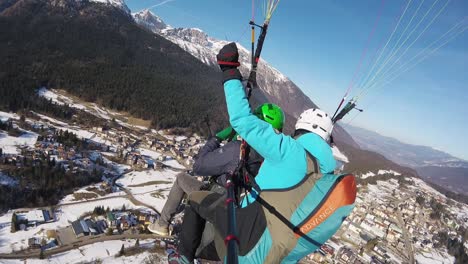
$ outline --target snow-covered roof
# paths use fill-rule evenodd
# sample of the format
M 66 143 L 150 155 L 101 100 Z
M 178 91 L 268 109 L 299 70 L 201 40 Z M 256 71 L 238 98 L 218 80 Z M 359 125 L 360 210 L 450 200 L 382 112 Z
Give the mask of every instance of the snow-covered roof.
M 45 220 L 44 215 L 42 210 L 33 210 L 26 213 L 22 213 L 17 215 L 18 219 L 24 220 L 28 220 L 28 222 L 44 222 Z

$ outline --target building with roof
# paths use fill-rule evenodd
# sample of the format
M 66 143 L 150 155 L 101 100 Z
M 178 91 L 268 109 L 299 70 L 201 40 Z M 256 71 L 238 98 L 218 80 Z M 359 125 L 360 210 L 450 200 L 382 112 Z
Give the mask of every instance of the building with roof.
M 49 211 L 48 210 L 44 210 L 36 209 L 37 210 L 33 210 L 26 212 L 18 212 L 17 215 L 17 220 L 20 221 L 27 223 L 28 226 L 36 226 L 40 224 L 54 220 Z
M 89 235 L 90 233 L 89 227 L 88 227 L 87 223 L 83 220 L 77 220 L 72 223 L 72 227 L 73 231 L 77 238 Z
M 107 223 L 108 227 L 112 227 L 113 228 L 117 227 L 118 223 L 118 222 L 113 212 L 107 212 Z

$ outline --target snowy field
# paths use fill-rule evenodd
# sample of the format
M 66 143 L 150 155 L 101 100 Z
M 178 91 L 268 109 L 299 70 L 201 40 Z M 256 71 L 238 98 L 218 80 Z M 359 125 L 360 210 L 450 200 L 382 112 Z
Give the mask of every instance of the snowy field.
M 17 146 L 34 146 L 37 140 L 38 135 L 35 133 L 26 131 L 18 137 L 13 137 L 2 131 L 0 134 L 0 146 L 5 154 L 19 154 L 20 152 Z M 19 120 L 21 118 L 16 114 L 12 113 L 8 113 L 0 111 L 0 119 L 3 123 L 9 119 Z
M 132 256 L 124 257 L 116 257 L 120 250 L 123 244 L 125 248 L 134 247 L 136 240 L 129 239 L 120 241 L 119 240 L 102 242 L 97 243 L 81 247 L 67 252 L 54 255 L 45 260 L 35 259 L 30 259 L 25 262 L 24 260 L 0 260 L 0 263 L 9 264 L 43 264 L 47 263 L 54 264 L 60 264 L 67 263 L 71 264 L 78 263 L 86 263 L 98 260 L 102 261 L 103 264 L 135 263 L 144 263 L 148 260 L 150 253 L 146 252 Z M 154 240 L 149 239 L 140 241 L 140 247 L 150 248 L 154 247 Z M 166 256 L 161 256 L 163 261 L 167 261 Z
M 33 147 L 37 140 L 38 136 L 38 134 L 32 132 L 28 132 L 26 130 L 23 134 L 18 137 L 9 136 L 8 134 L 4 132 L 0 132 L 0 148 L 2 148 L 4 154 L 20 154 L 20 149 L 19 151 L 18 147 L 23 146 Z
M 176 160 L 169 160 L 167 161 L 162 162 L 166 165 L 170 166 L 174 168 L 183 169 L 187 169 Z
M 160 171 L 156 170 L 147 170 L 149 171 L 133 172 L 126 174 L 117 181 L 118 184 L 124 187 L 132 193 L 137 200 L 155 207 L 157 210 L 161 211 L 165 203 L 171 187 L 172 187 L 173 183 L 178 172 L 170 170 L 164 170 Z
M 395 171 L 391 170 L 379 170 L 377 174 L 379 175 L 388 174 L 392 174 L 396 176 L 400 176 L 401 174 Z
M 73 100 L 65 96 L 61 95 L 57 93 L 53 90 L 49 90 L 45 88 L 40 88 L 38 91 L 38 95 L 47 99 L 49 99 L 56 103 L 60 105 L 63 105 L 68 104 L 70 107 L 80 109 L 86 109 L 86 107 L 80 104 L 76 104 Z
M 78 201 L 92 201 L 96 199 L 109 198 L 119 196 L 124 196 L 125 192 L 121 191 L 109 193 L 103 196 L 100 195 L 93 191 L 86 190 L 89 188 L 95 188 L 99 190 L 100 190 L 100 187 L 101 183 L 97 183 L 97 184 L 86 186 L 79 189 L 72 194 L 70 194 L 64 197 L 59 203 L 59 204 L 63 204 L 74 203 Z M 88 199 L 81 199 L 77 200 L 74 194 L 85 194 L 87 193 L 91 194 L 95 194 L 99 197 L 96 198 Z
M 19 120 L 20 118 L 21 117 L 14 113 L 9 113 L 1 111 L 0 112 L 0 121 L 5 122 L 9 119 Z
M 163 131 L 157 131 L 153 129 L 152 128 L 152 132 L 156 134 L 158 134 L 164 137 L 169 140 L 173 140 L 178 142 L 181 141 L 185 140 L 188 138 L 185 136 L 178 136 L 167 134 Z
M 145 155 L 150 157 L 151 158 L 155 160 L 163 154 L 161 154 L 159 153 L 154 151 L 142 148 L 139 148 L 140 152 L 141 155 Z
M 366 178 L 375 176 L 376 174 L 372 172 L 367 172 L 369 173 L 362 174 L 361 177 L 362 179 L 366 179 Z
M 142 130 L 147 130 L 148 127 L 130 124 L 119 119 L 121 118 L 126 119 L 119 113 L 101 107 L 94 103 L 89 104 L 90 106 L 88 107 L 82 104 L 76 102 L 71 98 L 60 94 L 55 90 L 49 90 L 44 88 L 38 89 L 38 95 L 51 100 L 56 103 L 60 105 L 68 104 L 70 107 L 78 109 L 83 110 L 91 114 L 106 120 L 111 120 L 112 118 L 116 118 L 115 121 L 119 124 L 126 127 L 132 128 L 136 128 Z

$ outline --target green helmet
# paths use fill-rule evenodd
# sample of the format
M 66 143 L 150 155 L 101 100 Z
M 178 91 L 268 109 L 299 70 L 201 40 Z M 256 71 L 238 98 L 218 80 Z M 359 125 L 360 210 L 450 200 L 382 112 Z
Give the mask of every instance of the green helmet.
M 269 123 L 276 129 L 280 131 L 282 131 L 283 126 L 285 121 L 285 117 L 284 113 L 280 107 L 274 104 L 268 103 L 264 103 L 256 108 L 254 112 L 254 114 L 262 120 L 263 120 Z

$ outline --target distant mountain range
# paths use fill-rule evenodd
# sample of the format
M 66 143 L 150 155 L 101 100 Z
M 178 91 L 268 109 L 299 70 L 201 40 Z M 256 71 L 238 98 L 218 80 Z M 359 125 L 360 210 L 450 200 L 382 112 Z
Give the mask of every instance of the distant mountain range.
M 353 126 L 348 125 L 344 126 L 361 148 L 379 153 L 392 161 L 401 165 L 411 167 L 418 171 L 419 175 L 432 182 L 448 189 L 456 192 L 468 194 L 468 187 L 466 183 L 468 179 L 468 161 L 462 160 L 442 151 L 426 146 L 413 145 L 405 143 L 390 137 L 383 136 L 375 132 Z

